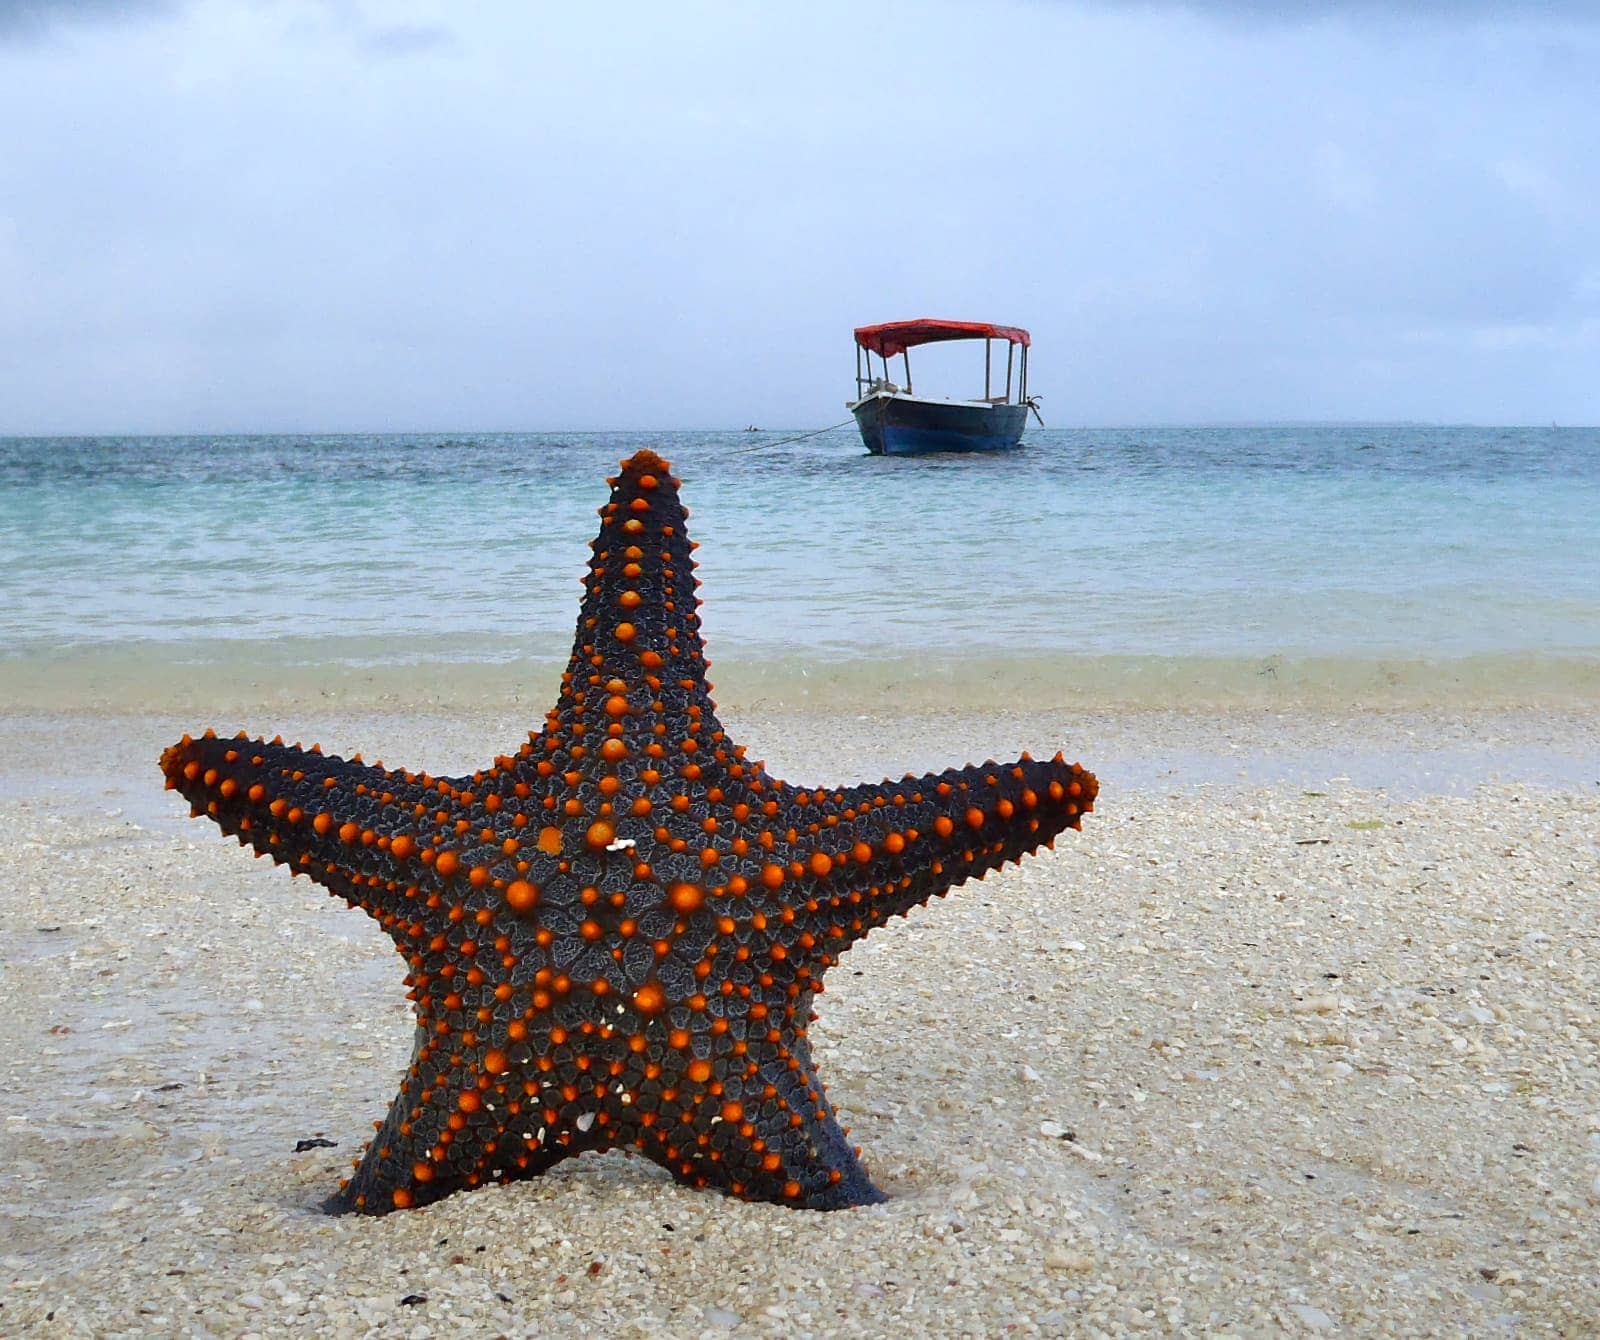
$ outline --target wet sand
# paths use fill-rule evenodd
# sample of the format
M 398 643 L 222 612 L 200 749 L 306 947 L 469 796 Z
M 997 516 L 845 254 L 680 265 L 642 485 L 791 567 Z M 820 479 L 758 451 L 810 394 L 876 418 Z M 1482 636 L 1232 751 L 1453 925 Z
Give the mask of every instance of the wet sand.
M 412 1045 L 400 966 L 380 931 L 319 889 L 250 859 L 161 790 L 155 757 L 181 730 L 209 723 L 177 711 L 0 716 L 0 818 L 11 858 L 1 889 L 0 1334 L 562 1335 L 1595 1334 L 1600 1316 L 1600 725 L 1586 708 L 1437 713 L 918 711 L 828 713 L 754 702 L 722 712 L 730 731 L 790 781 L 842 782 L 1063 746 L 1102 777 L 1098 812 L 1052 853 L 879 930 L 831 972 L 815 1032 L 820 1070 L 888 1204 L 825 1216 L 684 1191 L 646 1162 L 616 1153 L 380 1220 L 327 1218 L 316 1211 L 387 1108 Z M 457 711 L 369 713 L 297 699 L 230 711 L 211 719 L 444 772 L 471 768 L 520 737 L 539 713 L 505 700 Z

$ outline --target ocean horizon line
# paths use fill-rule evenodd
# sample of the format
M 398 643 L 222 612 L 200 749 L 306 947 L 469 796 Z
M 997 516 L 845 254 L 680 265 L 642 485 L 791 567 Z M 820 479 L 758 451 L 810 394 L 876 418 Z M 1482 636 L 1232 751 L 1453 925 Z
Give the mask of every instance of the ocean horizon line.
M 0 441 L 24 443 L 58 441 L 155 441 L 237 439 L 340 439 L 381 437 L 407 438 L 454 435 L 474 438 L 567 436 L 571 435 L 622 436 L 649 434 L 709 434 L 746 435 L 752 432 L 751 426 L 675 426 L 655 424 L 642 426 L 567 426 L 532 428 L 421 427 L 417 428 L 235 428 L 217 429 L 0 432 Z M 1270 429 L 1377 429 L 1588 432 L 1600 430 L 1600 424 L 1487 422 L 1443 419 L 1242 418 L 1238 419 L 1161 419 L 1059 424 L 1029 431 L 1050 433 Z M 855 432 L 853 426 L 847 422 L 820 427 L 800 425 L 761 426 L 753 430 L 761 434 Z

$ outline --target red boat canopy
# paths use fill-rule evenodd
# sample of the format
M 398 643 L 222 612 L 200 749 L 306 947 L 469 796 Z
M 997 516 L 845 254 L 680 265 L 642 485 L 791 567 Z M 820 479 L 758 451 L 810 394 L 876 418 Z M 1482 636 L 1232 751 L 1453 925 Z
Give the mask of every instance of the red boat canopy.
M 1004 339 L 1013 344 L 1028 346 L 1031 342 L 1029 333 L 1021 328 L 982 323 L 922 318 L 860 327 L 853 332 L 858 345 L 886 359 L 899 355 L 909 348 L 927 343 L 964 339 Z

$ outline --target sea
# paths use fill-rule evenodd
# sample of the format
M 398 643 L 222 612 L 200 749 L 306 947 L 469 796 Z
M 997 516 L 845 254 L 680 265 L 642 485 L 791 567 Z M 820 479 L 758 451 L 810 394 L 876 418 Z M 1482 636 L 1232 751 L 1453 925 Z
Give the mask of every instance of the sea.
M 488 694 L 519 678 L 547 676 L 564 664 L 606 477 L 623 457 L 648 446 L 673 462 L 697 541 L 703 624 L 714 671 L 749 696 L 890 696 L 932 705 L 954 691 L 1175 707 L 1208 702 L 1600 702 L 1600 429 L 1264 425 L 1032 430 L 1019 451 L 974 457 L 871 458 L 853 431 L 0 438 L 0 706 L 137 705 L 175 684 L 227 679 L 246 691 L 369 692 L 388 701 Z

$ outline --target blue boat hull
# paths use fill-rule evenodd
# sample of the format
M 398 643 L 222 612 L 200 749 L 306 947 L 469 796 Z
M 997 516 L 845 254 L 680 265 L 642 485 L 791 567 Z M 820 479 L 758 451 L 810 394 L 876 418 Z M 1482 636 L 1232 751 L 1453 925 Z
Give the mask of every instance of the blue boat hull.
M 916 400 L 903 397 L 874 396 L 855 405 L 852 411 L 869 454 L 912 455 L 945 452 L 982 452 L 1014 448 L 1019 444 L 1026 421 L 1027 407 L 1021 404 L 982 405 Z

